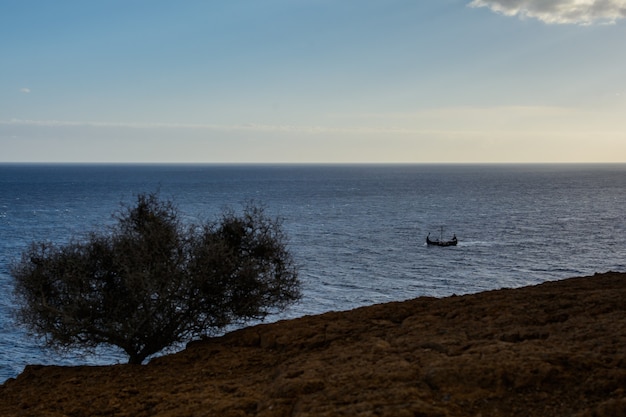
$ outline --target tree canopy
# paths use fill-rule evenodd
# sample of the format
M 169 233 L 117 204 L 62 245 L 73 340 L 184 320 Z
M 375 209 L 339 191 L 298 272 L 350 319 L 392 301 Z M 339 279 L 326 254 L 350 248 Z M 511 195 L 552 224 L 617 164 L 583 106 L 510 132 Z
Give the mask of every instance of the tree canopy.
M 65 245 L 57 245 L 47 242 L 34 242 L 22 255 L 21 260 L 12 266 L 11 273 L 15 280 L 16 318 L 34 334 L 42 337 L 48 346 L 61 349 L 77 347 L 87 349 L 102 345 L 115 345 L 128 354 L 130 363 L 142 363 L 147 357 L 173 345 L 216 332 L 229 325 L 264 318 L 270 313 L 280 311 L 300 298 L 300 281 L 280 220 L 268 217 L 262 207 L 251 203 L 245 206 L 241 215 L 227 209 L 214 221 L 191 225 L 183 224 L 177 208 L 171 200 L 162 201 L 157 194 L 140 194 L 134 206 L 124 206 L 115 216 L 116 224 L 100 232 L 92 232 L 83 239 L 76 239 Z

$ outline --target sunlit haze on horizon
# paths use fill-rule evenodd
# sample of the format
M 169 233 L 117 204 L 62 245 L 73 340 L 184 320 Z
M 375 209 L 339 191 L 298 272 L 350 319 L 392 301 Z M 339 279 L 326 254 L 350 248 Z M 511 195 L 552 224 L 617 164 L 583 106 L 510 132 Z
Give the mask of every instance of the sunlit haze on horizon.
M 626 0 L 394 0 L 212 1 L 112 0 L 101 2 L 70 0 L 58 1 L 0 1 L 0 162 L 338 163 L 626 162 L 626 53 Z

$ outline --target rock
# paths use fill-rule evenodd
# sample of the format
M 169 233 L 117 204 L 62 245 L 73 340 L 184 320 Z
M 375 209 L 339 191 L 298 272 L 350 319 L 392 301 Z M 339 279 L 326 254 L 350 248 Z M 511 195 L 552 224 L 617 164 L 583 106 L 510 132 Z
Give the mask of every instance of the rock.
M 611 272 L 512 290 L 508 289 L 440 299 L 424 298 L 323 314 L 242 329 L 220 337 L 190 343 L 183 352 L 157 358 L 143 366 L 123 365 L 92 367 L 27 366 L 21 375 L 0 385 L 0 416 L 8 416 L 254 416 L 468 416 L 574 416 L 581 417 L 626 415 L 626 274 Z

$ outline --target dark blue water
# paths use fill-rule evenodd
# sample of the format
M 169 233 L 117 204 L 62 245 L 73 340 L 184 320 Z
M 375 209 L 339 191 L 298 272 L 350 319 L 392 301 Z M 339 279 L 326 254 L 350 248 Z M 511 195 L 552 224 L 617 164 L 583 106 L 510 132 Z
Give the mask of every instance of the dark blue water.
M 83 357 L 77 354 L 63 357 L 42 349 L 10 320 L 12 283 L 7 267 L 32 240 L 49 240 L 62 243 L 75 236 L 112 222 L 111 214 L 119 208 L 121 202 L 132 203 L 136 193 L 158 191 L 162 197 L 174 199 L 188 220 L 211 219 L 226 206 L 238 208 L 251 198 L 266 205 L 269 214 L 281 216 L 301 272 L 304 288 L 303 300 L 275 320 L 421 296 L 443 296 L 525 285 L 609 270 L 626 270 L 626 164 L 614 165 L 483 165 L 299 166 L 228 166 L 0 165 L 0 382 L 17 374 L 29 363 L 112 363 L 125 361 L 125 357 L 114 351 Z M 429 232 L 438 237 L 441 225 L 445 227 L 445 239 L 456 233 L 461 243 L 455 248 L 426 247 L 424 238 Z

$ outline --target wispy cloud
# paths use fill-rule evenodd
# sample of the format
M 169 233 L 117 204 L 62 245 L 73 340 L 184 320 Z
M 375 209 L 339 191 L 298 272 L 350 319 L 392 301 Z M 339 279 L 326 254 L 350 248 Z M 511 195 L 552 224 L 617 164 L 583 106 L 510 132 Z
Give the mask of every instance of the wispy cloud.
M 21 93 L 28 94 L 32 91 L 31 90 L 30 88 L 21 88 L 20 91 Z
M 252 132 L 281 133 L 310 133 L 308 134 L 329 133 L 359 134 L 378 133 L 413 133 L 413 131 L 401 128 L 393 127 L 339 127 L 317 126 L 274 125 L 264 124 L 248 123 L 235 125 L 203 124 L 167 123 L 131 123 L 109 122 L 77 121 L 45 120 L 15 119 L 9 120 L 0 120 L 0 125 L 47 127 L 76 127 L 101 128 L 150 129 L 210 130 L 214 131 L 241 132 L 247 131 Z
M 473 0 L 469 3 L 469 7 L 486 7 L 495 12 L 510 16 L 517 16 L 521 18 L 534 18 L 549 24 L 569 24 L 590 25 L 595 23 L 612 24 L 621 19 L 626 18 L 626 0 Z
M 417 111 L 393 113 L 357 113 L 335 114 L 335 123 L 330 126 L 283 125 L 248 123 L 234 124 L 152 123 L 77 121 L 16 119 L 0 120 L 0 126 L 11 126 L 15 128 L 47 128 L 54 130 L 75 131 L 85 133 L 83 129 L 90 129 L 90 132 L 105 132 L 114 130 L 140 136 L 144 130 L 149 134 L 180 135 L 201 135 L 212 132 L 287 136 L 296 135 L 312 135 L 318 137 L 392 137 L 417 137 L 425 135 L 455 135 L 462 136 L 472 132 L 492 133 L 497 132 L 508 135 L 518 132 L 530 133 L 565 132 L 594 132 L 600 129 L 623 132 L 625 127 L 621 111 L 607 111 L 603 108 L 591 109 L 572 107 L 546 106 L 518 106 L 468 107 L 448 107 L 424 109 Z

